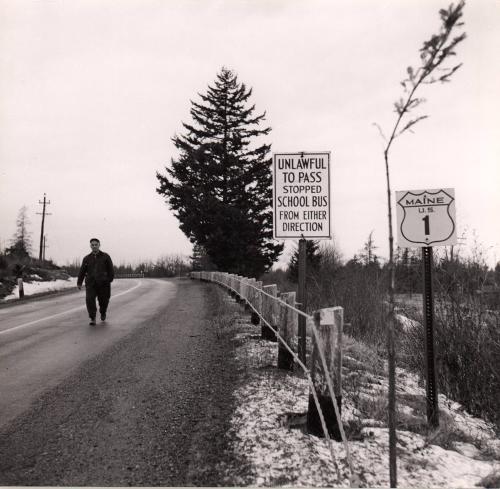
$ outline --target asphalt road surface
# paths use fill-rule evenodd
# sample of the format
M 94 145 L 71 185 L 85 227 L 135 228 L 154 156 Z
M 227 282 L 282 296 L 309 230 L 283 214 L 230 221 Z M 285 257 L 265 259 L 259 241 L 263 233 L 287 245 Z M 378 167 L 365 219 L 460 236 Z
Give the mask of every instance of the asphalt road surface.
M 215 296 L 213 286 L 185 279 L 128 279 L 114 281 L 107 321 L 89 327 L 83 292 L 46 298 L 0 308 L 0 485 L 141 486 L 220 485 L 223 474 L 233 463 L 227 436 L 229 418 L 233 408 L 231 394 L 238 377 L 232 357 L 230 340 L 217 335 L 211 321 Z

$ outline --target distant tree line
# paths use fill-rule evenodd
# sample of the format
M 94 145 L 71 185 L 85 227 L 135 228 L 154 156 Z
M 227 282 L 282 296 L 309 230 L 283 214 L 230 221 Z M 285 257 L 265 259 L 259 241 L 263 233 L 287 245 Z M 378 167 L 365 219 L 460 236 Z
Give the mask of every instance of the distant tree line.
M 487 287 L 500 287 L 500 261 L 493 270 L 489 268 L 480 246 L 476 244 L 471 256 L 463 256 L 452 247 L 447 247 L 441 252 L 436 247 L 434 261 L 433 278 L 440 290 L 450 293 L 457 293 L 471 295 L 479 295 Z M 396 293 L 422 293 L 423 287 L 423 267 L 421 249 L 397 248 L 394 257 L 394 264 L 396 276 Z M 347 261 L 342 261 L 339 254 L 335 252 L 336 271 L 342 268 L 348 269 L 352 273 L 372 274 L 380 280 L 386 279 L 388 264 L 383 262 L 377 253 L 372 231 L 360 251 Z M 308 282 L 313 281 L 319 270 L 324 264 L 325 255 L 331 255 L 331 247 L 321 247 L 319 241 L 308 240 L 306 244 L 306 266 Z M 291 255 L 286 272 L 287 278 L 290 283 L 296 283 L 298 279 L 298 247 Z
M 155 260 L 142 261 L 136 264 L 126 263 L 114 264 L 115 276 L 135 274 L 142 274 L 147 278 L 166 278 L 180 276 L 184 276 L 192 270 L 192 263 L 183 256 L 176 254 L 167 254 Z M 71 263 L 66 264 L 64 268 L 71 276 L 77 276 L 81 263 L 79 260 L 75 260 Z

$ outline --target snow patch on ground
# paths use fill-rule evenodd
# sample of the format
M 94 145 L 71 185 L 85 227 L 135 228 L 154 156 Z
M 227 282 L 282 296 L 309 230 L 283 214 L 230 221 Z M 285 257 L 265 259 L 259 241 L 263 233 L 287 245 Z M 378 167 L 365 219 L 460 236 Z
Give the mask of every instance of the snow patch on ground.
M 23 287 L 25 295 L 26 296 L 47 292 L 61 290 L 73 287 L 76 287 L 76 277 L 71 277 L 67 280 L 59 279 L 51 281 L 42 281 L 24 282 Z M 18 286 L 16 285 L 11 294 L 3 298 L 2 301 L 8 301 L 18 299 L 19 295 Z
M 262 487 L 275 486 L 348 487 L 350 472 L 343 443 L 332 442 L 336 462 L 332 461 L 328 441 L 307 434 L 305 428 L 290 428 L 283 421 L 289 413 L 304 414 L 307 410 L 309 386 L 304 375 L 276 370 L 277 344 L 257 339 L 261 328 L 239 323 L 245 329 L 235 337 L 237 361 L 246 367 L 247 382 L 235 392 L 237 408 L 231 420 L 232 437 L 236 454 L 252 467 L 250 473 L 240 476 L 237 484 Z M 466 413 L 460 405 L 440 394 L 439 398 L 441 417 L 453 419 L 453 428 L 472 443 L 455 442 L 454 449 L 445 449 L 433 443 L 432 435 L 398 429 L 398 483 L 400 487 L 472 487 L 499 467 L 500 444 L 491 425 Z M 380 419 L 360 418 L 361 414 L 354 404 L 354 398 L 344 393 L 342 409 L 344 423 L 359 421 L 360 435 L 349 442 L 357 486 L 372 487 L 389 486 L 388 447 L 388 430 Z M 425 399 L 425 390 L 421 387 L 418 376 L 397 368 L 397 393 L 400 398 L 413 400 L 410 404 L 398 401 L 398 415 L 416 418 L 417 397 Z M 361 395 L 376 402 L 387 399 L 387 379 L 366 370 L 362 372 Z M 349 365 L 364 364 L 346 354 Z
M 416 328 L 421 326 L 421 324 L 417 321 L 413 320 L 402 314 L 396 314 L 396 319 L 402 327 L 404 331 L 410 331 Z

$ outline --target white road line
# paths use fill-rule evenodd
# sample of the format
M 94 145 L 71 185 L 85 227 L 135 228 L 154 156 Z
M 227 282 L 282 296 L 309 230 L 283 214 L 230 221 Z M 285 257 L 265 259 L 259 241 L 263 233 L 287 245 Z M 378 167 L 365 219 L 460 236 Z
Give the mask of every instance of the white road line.
M 80 306 L 75 308 L 59 313 L 19 325 L 3 331 L 0 331 L 0 335 L 7 333 L 26 327 L 51 319 L 67 314 L 80 310 L 85 309 L 86 306 Z M 136 285 L 131 288 L 112 296 L 111 299 L 116 298 L 126 294 L 134 290 L 142 285 L 142 283 L 140 280 Z

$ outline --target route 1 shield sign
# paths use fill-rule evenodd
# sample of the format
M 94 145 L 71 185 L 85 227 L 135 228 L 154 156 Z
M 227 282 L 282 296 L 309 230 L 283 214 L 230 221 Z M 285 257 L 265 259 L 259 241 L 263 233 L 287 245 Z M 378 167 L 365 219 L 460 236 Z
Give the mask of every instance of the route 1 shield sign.
M 398 245 L 404 248 L 451 245 L 457 245 L 456 226 L 456 219 L 454 189 L 446 188 L 440 189 L 401 191 L 396 191 L 398 238 Z

